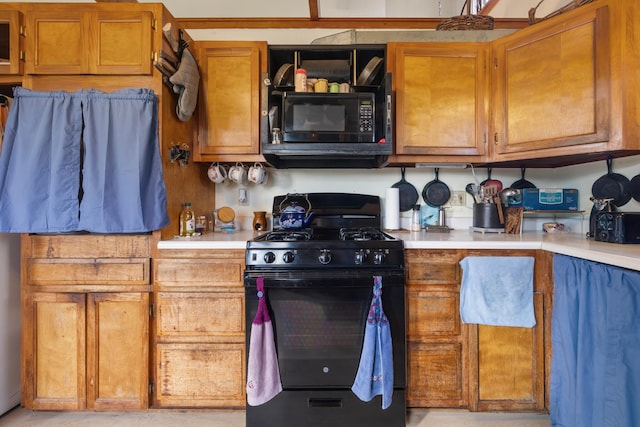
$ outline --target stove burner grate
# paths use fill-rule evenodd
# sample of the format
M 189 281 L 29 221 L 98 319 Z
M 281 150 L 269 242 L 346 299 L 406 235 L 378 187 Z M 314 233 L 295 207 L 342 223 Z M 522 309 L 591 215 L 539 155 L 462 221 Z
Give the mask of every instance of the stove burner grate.
M 340 229 L 339 235 L 341 240 L 359 241 L 382 240 L 386 240 L 387 236 L 382 232 L 378 229 L 373 227 L 369 227 L 365 228 L 344 228 Z
M 300 229 L 298 230 L 283 230 L 273 231 L 268 233 L 264 236 L 264 240 L 269 241 L 304 241 L 311 240 L 313 233 L 311 229 Z

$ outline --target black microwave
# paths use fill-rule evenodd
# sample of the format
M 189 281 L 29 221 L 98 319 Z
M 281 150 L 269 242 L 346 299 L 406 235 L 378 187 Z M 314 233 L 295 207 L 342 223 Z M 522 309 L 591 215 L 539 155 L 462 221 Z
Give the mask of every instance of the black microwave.
M 282 142 L 289 143 L 375 143 L 375 93 L 320 93 L 288 92 L 283 94 L 282 101 Z
M 269 164 L 277 168 L 377 168 L 386 164 L 393 151 L 393 107 L 391 89 L 391 74 L 387 72 L 379 86 L 354 87 L 355 91 L 350 93 L 275 91 L 271 94 L 270 99 L 278 99 L 277 103 L 270 104 L 269 109 L 277 111 L 274 123 L 265 124 L 268 131 L 263 133 L 261 152 Z M 276 126 L 281 134 L 280 141 L 275 144 L 271 133 Z

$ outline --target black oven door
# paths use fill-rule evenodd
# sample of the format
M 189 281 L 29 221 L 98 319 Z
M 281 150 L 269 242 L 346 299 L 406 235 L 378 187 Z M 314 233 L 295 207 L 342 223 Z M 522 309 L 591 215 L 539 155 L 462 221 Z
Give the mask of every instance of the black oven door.
M 382 299 L 384 312 L 389 319 L 393 346 L 394 372 L 394 388 L 406 387 L 405 290 L 404 270 L 390 271 L 352 271 L 348 270 L 271 272 L 245 272 L 246 312 L 247 338 L 257 309 L 256 278 L 262 275 L 265 279 L 265 290 L 274 330 L 281 377 L 284 389 L 325 389 L 350 388 L 355 378 L 361 354 L 366 320 L 373 295 L 373 275 L 379 275 L 383 277 Z

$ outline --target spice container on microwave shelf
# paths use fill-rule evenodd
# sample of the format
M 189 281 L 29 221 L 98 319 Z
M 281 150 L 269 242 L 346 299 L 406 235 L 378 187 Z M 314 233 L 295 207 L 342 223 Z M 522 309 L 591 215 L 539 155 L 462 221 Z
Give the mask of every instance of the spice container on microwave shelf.
M 295 76 L 295 92 L 306 92 L 307 90 L 307 72 L 306 70 L 302 68 L 298 68 L 296 71 Z

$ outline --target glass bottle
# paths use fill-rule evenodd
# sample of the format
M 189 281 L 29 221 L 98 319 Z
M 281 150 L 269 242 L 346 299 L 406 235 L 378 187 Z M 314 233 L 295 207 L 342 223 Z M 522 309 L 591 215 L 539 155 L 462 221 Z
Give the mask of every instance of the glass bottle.
M 179 232 L 181 237 L 189 237 L 194 235 L 195 231 L 195 216 L 194 212 L 191 207 L 191 202 L 186 202 L 180 214 L 180 228 Z
M 420 205 L 416 204 L 413 208 L 411 226 L 411 231 L 420 231 L 421 229 L 420 209 Z

